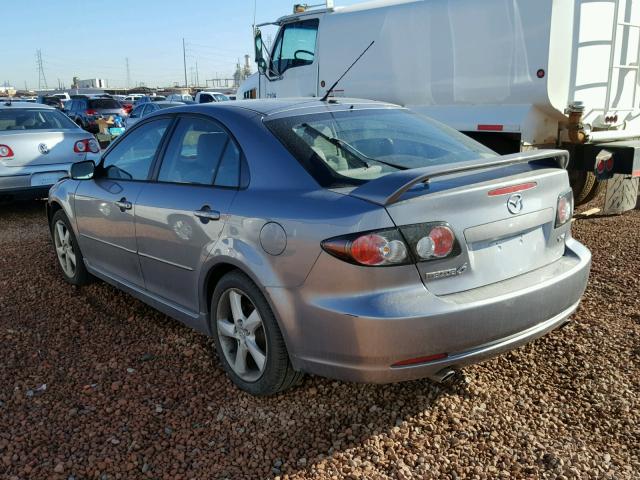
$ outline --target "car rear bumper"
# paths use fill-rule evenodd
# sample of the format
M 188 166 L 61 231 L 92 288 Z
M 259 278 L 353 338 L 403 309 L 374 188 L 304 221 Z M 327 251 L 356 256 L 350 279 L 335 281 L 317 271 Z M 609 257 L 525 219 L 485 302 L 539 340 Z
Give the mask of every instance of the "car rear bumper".
M 307 372 L 350 381 L 385 383 L 429 377 L 448 367 L 457 368 L 482 361 L 531 341 L 564 324 L 578 305 L 587 283 L 591 261 L 590 252 L 576 240 L 568 239 L 564 256 L 552 264 L 520 276 L 469 291 L 440 296 L 433 295 L 421 284 L 409 284 L 393 290 L 386 289 L 358 296 L 349 291 L 344 295 L 315 290 L 328 275 L 339 278 L 335 263 L 327 256 L 320 258 L 304 285 L 297 290 L 267 289 L 274 305 L 287 305 L 278 312 L 295 368 Z M 447 358 L 406 366 L 392 367 L 396 362 L 447 353 Z
M 8 167 L 0 168 L 0 194 L 7 194 L 34 192 L 46 192 L 57 181 L 57 177 L 67 176 L 71 167 L 72 163 L 66 163 L 62 164 L 50 164 L 19 167 Z M 51 176 L 52 181 L 47 180 L 47 176 Z

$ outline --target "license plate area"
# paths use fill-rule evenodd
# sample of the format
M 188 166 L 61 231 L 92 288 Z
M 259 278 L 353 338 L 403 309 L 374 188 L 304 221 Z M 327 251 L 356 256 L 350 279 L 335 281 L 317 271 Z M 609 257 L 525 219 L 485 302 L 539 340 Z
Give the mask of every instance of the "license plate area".
M 49 186 L 54 184 L 63 177 L 67 175 L 67 172 L 61 171 L 55 171 L 57 172 L 52 172 L 36 173 L 31 176 L 31 187 L 44 186 Z

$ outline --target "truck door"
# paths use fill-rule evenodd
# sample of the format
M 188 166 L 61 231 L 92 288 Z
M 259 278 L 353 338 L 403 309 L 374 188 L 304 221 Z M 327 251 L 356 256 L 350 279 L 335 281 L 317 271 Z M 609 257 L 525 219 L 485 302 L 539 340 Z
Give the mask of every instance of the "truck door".
M 317 35 L 319 20 L 315 18 L 286 24 L 281 27 L 272 50 L 270 72 L 272 78 L 266 82 L 265 89 L 266 97 L 304 97 L 317 96 L 317 82 L 318 66 L 316 57 Z

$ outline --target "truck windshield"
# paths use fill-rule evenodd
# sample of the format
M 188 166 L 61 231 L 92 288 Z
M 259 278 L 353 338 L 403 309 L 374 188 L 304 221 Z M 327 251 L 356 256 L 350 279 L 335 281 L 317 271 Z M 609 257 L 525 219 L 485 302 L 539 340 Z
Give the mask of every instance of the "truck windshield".
M 318 113 L 267 120 L 265 124 L 269 129 L 323 187 L 333 187 L 359 185 L 365 182 L 399 170 L 455 163 L 481 157 L 493 157 L 497 154 L 459 132 L 428 118 L 400 108 L 382 108 Z

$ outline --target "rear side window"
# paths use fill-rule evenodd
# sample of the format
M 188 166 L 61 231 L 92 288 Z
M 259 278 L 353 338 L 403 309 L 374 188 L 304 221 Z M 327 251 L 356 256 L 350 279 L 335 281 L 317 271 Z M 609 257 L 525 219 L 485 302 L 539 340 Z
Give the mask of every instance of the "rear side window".
M 110 99 L 92 99 L 88 101 L 90 109 L 117 109 L 121 108 L 120 104 L 116 100 Z
M 214 99 L 212 95 L 208 94 L 201 94 L 199 103 L 210 103 L 214 101 Z
M 105 176 L 112 179 L 131 180 L 147 180 L 150 167 L 160 146 L 165 132 L 172 120 L 164 118 L 152 121 L 145 124 L 127 134 L 106 156 L 102 165 Z
M 12 109 L 9 108 L 0 110 L 0 131 L 42 130 L 49 129 L 77 129 L 77 125 L 70 120 L 67 116 L 60 112 L 55 110 L 33 109 Z
M 240 152 L 233 141 L 222 127 L 213 121 L 200 118 L 187 118 L 180 120 L 165 153 L 158 177 L 158 181 L 166 182 L 237 187 L 239 178 Z

